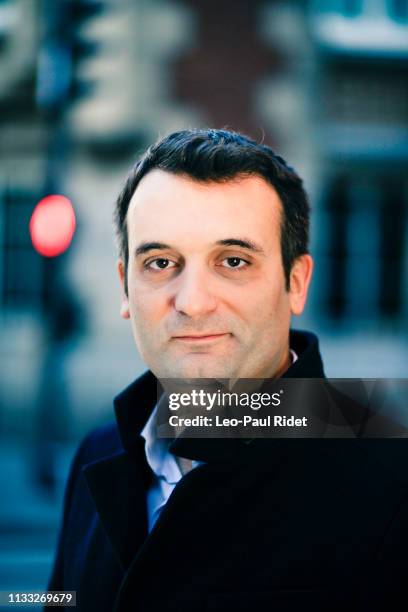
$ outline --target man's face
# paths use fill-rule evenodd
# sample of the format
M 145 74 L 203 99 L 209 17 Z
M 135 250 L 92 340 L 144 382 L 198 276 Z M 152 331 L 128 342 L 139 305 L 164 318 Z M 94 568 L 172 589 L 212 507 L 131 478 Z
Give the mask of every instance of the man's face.
M 123 261 L 118 261 L 123 292 L 121 313 L 124 318 L 130 318 L 136 343 L 143 359 L 158 378 L 263 378 L 276 376 L 289 366 L 288 336 L 291 313 L 300 314 L 303 310 L 312 268 L 311 258 L 307 255 L 301 257 L 292 269 L 291 290 L 286 292 L 280 244 L 281 202 L 272 186 L 259 177 L 245 177 L 222 183 L 201 183 L 160 170 L 153 170 L 141 180 L 132 198 L 127 215 L 129 253 L 127 297 L 123 289 L 124 274 Z

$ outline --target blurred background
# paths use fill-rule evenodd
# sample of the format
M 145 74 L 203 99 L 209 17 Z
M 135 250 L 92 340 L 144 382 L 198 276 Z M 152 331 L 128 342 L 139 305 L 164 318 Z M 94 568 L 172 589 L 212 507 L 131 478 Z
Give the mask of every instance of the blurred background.
M 53 557 L 67 468 L 78 441 L 90 428 L 113 418 L 112 398 L 145 368 L 135 350 L 129 327 L 119 316 L 119 290 L 116 275 L 112 214 L 114 202 L 129 168 L 140 152 L 160 135 L 184 127 L 230 127 L 274 146 L 303 175 L 313 208 L 312 249 L 316 264 L 312 291 L 305 314 L 293 326 L 315 331 L 319 335 L 328 377 L 406 377 L 408 352 L 408 204 L 406 163 L 408 156 L 408 0 L 0 0 L 0 585 L 0 590 L 45 589 Z

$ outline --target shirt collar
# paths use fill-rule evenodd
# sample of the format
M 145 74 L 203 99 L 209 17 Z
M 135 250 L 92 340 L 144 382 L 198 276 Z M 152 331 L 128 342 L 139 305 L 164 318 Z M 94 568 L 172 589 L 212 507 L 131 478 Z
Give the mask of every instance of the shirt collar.
M 140 434 L 145 439 L 145 451 L 147 461 L 152 470 L 158 477 L 162 477 L 170 484 L 176 484 L 180 479 L 182 475 L 181 471 L 173 455 L 170 454 L 168 448 L 171 440 L 164 438 L 158 438 L 156 428 L 156 420 L 158 409 L 157 403 L 154 409 Z M 170 456 L 173 460 L 169 461 Z
M 292 365 L 298 360 L 298 356 L 296 352 L 292 349 L 290 349 L 290 353 L 292 358 L 292 362 L 291 365 Z

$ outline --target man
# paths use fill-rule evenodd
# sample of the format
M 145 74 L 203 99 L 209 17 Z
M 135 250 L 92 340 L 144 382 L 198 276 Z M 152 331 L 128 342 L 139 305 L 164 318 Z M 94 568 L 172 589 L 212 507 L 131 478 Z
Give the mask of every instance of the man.
M 301 314 L 305 305 L 313 267 L 308 250 L 309 207 L 300 177 L 272 150 L 241 135 L 221 130 L 187 130 L 165 137 L 149 149 L 132 170 L 117 202 L 116 217 L 120 254 L 118 269 L 122 290 L 121 316 L 130 320 L 137 347 L 149 370 L 115 398 L 116 423 L 89 433 L 76 453 L 69 477 L 57 555 L 49 590 L 76 590 L 78 610 L 118 611 L 326 610 L 384 610 L 404 582 L 407 534 L 406 511 L 408 490 L 405 475 L 377 455 L 400 440 L 377 441 L 322 439 L 221 439 L 177 437 L 171 441 L 157 436 L 157 379 L 256 379 L 325 378 L 317 338 L 311 333 L 290 331 L 291 316 Z

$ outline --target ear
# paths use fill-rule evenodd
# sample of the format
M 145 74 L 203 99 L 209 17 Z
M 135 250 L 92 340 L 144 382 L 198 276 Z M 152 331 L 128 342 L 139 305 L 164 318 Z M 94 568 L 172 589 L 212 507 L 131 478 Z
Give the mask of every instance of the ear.
M 124 263 L 122 259 L 119 259 L 117 263 L 117 269 L 120 281 L 121 287 L 121 299 L 120 316 L 125 319 L 130 319 L 129 304 L 128 297 L 125 290 L 125 284 L 126 272 Z
M 313 260 L 311 256 L 307 254 L 305 254 L 298 257 L 293 264 L 290 275 L 290 285 L 289 296 L 291 313 L 295 315 L 300 315 L 303 311 L 307 298 L 308 290 L 312 276 L 313 266 Z

